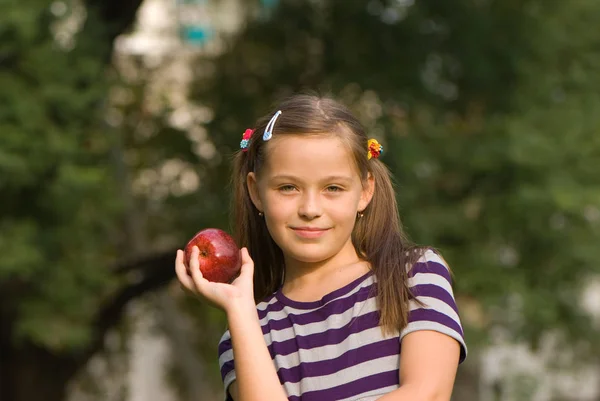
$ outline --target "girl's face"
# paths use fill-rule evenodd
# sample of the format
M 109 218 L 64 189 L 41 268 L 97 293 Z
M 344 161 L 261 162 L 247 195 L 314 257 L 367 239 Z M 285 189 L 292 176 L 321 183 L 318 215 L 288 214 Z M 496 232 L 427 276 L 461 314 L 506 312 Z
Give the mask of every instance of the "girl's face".
M 258 209 L 263 212 L 268 229 L 273 239 L 282 250 L 287 261 L 296 261 L 306 263 L 318 263 L 337 257 L 343 259 L 347 256 L 357 257 L 351 242 L 351 236 L 358 212 L 365 209 L 372 197 L 374 184 L 371 175 L 364 186 L 360 178 L 358 169 L 348 148 L 340 139 L 334 136 L 305 136 L 287 135 L 280 137 L 274 137 L 267 145 L 267 156 L 259 176 L 249 173 L 247 182 L 253 202 Z

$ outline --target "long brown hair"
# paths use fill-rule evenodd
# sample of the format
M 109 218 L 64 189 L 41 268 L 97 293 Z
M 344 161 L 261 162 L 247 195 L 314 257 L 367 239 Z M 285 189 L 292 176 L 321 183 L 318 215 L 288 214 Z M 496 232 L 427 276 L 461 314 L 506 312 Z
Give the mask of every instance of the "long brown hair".
M 239 245 L 247 247 L 255 263 L 254 284 L 255 300 L 259 302 L 276 291 L 282 285 L 284 274 L 284 258 L 281 250 L 271 237 L 264 222 L 251 200 L 246 182 L 248 173 L 254 172 L 258 175 L 265 160 L 265 143 L 262 139 L 263 131 L 276 110 L 282 111 L 276 122 L 272 135 L 337 135 L 349 146 L 361 176 L 362 182 L 366 182 L 369 172 L 374 177 L 375 187 L 373 198 L 363 213 L 363 218 L 357 219 L 352 235 L 352 242 L 360 257 L 370 263 L 376 279 L 377 302 L 380 312 L 380 324 L 386 333 L 400 330 L 407 325 L 408 313 L 408 302 L 412 297 L 408 285 L 407 267 L 412 266 L 424 250 L 408 241 L 403 231 L 399 216 L 394 189 L 389 171 L 379 159 L 367 159 L 367 146 L 368 138 L 363 127 L 346 107 L 332 99 L 308 95 L 295 95 L 282 102 L 275 110 L 258 121 L 246 152 L 239 151 L 235 156 L 233 175 L 232 223 L 234 234 Z

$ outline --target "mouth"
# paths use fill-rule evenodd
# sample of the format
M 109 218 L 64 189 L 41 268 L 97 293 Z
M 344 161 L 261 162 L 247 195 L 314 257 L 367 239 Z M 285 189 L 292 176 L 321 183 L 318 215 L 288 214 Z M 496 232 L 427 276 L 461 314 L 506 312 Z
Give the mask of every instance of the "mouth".
M 329 229 L 327 228 L 304 227 L 291 227 L 295 234 L 303 238 L 317 238 L 325 234 Z

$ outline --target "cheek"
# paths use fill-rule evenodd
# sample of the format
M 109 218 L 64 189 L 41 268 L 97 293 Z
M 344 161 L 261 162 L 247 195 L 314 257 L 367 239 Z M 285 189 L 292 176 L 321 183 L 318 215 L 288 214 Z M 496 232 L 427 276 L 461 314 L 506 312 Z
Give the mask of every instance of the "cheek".
M 329 209 L 329 214 L 336 220 L 341 223 L 343 222 L 349 224 L 353 225 L 356 217 L 356 213 L 358 204 L 358 200 L 353 197 L 345 199 L 343 202 L 337 202 L 333 203 Z
M 357 213 L 352 210 L 348 210 L 342 217 L 344 222 L 350 227 L 353 227 L 355 223 L 356 219 Z
M 265 211 L 268 215 L 270 220 L 279 222 L 280 223 L 288 219 L 290 214 L 295 212 L 295 206 L 293 200 L 279 195 L 271 193 L 266 195 L 264 205 Z

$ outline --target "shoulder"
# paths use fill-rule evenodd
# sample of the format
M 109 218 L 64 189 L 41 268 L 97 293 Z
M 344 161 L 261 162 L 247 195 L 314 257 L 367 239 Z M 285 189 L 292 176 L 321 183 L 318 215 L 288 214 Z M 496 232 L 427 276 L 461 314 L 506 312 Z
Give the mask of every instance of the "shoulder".
M 434 298 L 442 300 L 456 309 L 453 290 L 453 283 L 452 274 L 448 264 L 438 251 L 431 249 L 425 249 L 418 259 L 409 268 L 407 273 L 408 279 L 407 283 L 412 296 L 417 299 L 423 302 L 423 297 Z
M 258 311 L 265 310 L 271 305 L 277 303 L 276 291 L 274 293 L 268 296 L 258 303 L 256 307 Z
M 416 285 L 425 281 L 433 281 L 439 285 L 445 286 L 448 285 L 452 285 L 452 274 L 448 264 L 440 253 L 431 248 L 423 249 L 419 258 L 411 265 L 407 266 L 407 270 L 409 281 L 409 285 Z
M 452 286 L 452 275 L 448 264 L 438 252 L 432 249 L 426 249 L 422 254 L 408 269 L 408 283 L 412 297 L 409 307 L 408 325 L 402 330 L 401 338 L 412 332 L 424 330 L 436 331 L 449 336 L 457 340 L 461 347 L 460 363 L 466 358 L 467 350 L 457 304 L 454 297 Z

